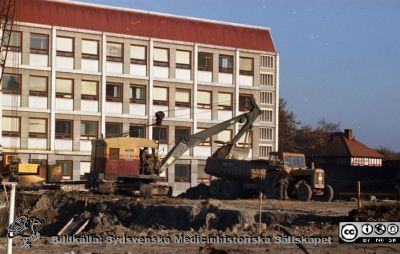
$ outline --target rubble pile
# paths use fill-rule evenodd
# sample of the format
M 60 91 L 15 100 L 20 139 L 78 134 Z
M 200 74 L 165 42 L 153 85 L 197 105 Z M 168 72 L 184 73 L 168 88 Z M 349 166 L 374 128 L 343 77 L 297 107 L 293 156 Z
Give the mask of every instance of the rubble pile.
M 400 201 L 395 203 L 378 203 L 365 206 L 360 209 L 355 209 L 349 212 L 349 216 L 351 220 L 356 221 L 400 221 Z

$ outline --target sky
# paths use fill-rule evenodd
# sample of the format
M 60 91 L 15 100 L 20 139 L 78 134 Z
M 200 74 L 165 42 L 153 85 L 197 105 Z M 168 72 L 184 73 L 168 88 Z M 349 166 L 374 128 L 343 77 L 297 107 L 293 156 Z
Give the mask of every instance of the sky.
M 85 2 L 131 8 L 172 14 L 269 27 L 277 50 L 280 56 L 280 94 L 287 102 L 288 106 L 302 123 L 314 126 L 323 118 L 330 122 L 340 122 L 342 129 L 352 128 L 354 137 L 373 148 L 384 146 L 400 152 L 400 80 L 399 76 L 400 72 L 400 1 L 396 0 L 265 0 L 116 0 L 79 0 Z

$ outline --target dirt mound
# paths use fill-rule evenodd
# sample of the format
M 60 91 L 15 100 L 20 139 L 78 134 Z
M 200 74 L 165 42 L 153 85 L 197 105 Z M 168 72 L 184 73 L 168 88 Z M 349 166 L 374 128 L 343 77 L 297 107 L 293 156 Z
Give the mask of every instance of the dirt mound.
M 355 209 L 349 212 L 349 218 L 354 221 L 400 221 L 400 201 L 395 203 L 385 204 L 376 204 L 370 205 L 363 207 L 359 210 Z
M 205 199 L 210 198 L 209 188 L 210 187 L 202 183 L 194 187 L 190 188 L 184 193 L 183 193 L 178 196 L 179 198 L 194 199 Z

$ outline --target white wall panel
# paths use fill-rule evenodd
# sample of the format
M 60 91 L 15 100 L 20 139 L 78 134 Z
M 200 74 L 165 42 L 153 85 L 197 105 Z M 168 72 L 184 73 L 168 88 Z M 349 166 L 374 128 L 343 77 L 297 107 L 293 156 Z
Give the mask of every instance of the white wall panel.
M 163 111 L 165 113 L 165 117 L 168 117 L 169 116 L 168 111 L 168 106 L 157 105 L 153 105 L 153 111 L 151 116 L 155 116 L 155 113 L 159 111 Z
M 239 85 L 242 86 L 253 86 L 253 76 L 239 75 Z
M 56 59 L 56 68 L 63 69 L 68 69 L 73 70 L 74 68 L 74 58 L 72 57 L 67 57 L 57 56 Z
M 122 103 L 120 102 L 106 102 L 106 113 L 121 114 L 122 114 Z
M 159 147 L 159 151 L 161 156 L 163 156 L 167 155 L 168 151 L 168 145 L 166 144 L 160 144 Z
M 2 136 L 1 145 L 5 148 L 20 148 L 20 138 L 18 137 L 8 137 Z
M 107 73 L 111 73 L 122 74 L 123 72 L 123 64 L 118 62 L 107 62 L 106 65 L 106 71 Z
M 197 80 L 200 82 L 210 82 L 211 84 L 212 80 L 212 72 L 206 71 L 198 71 L 197 74 Z
M 190 119 L 191 115 L 191 109 L 186 107 L 176 107 L 175 110 L 175 117 L 181 119 Z
M 198 108 L 197 113 L 195 117 L 196 118 L 199 120 L 211 120 L 212 118 L 212 113 L 211 109 L 199 109 Z
M 20 65 L 21 63 L 21 54 L 20 52 L 16 52 L 10 51 L 7 53 L 6 66 L 13 67 L 15 67 L 15 65 Z
M 56 98 L 56 109 L 59 110 L 67 110 L 72 111 L 73 109 L 73 99 L 60 98 Z
M 98 72 L 99 70 L 99 62 L 98 60 L 88 59 L 81 59 L 81 70 L 88 71 Z
M 30 54 L 30 62 L 29 60 L 30 65 L 35 66 L 43 66 L 47 67 L 48 65 L 48 55 L 36 54 Z
M 218 74 L 219 80 L 218 82 L 224 84 L 232 84 L 233 82 L 233 75 L 228 73 L 220 73 Z
M 62 151 L 72 151 L 73 145 L 73 144 L 72 140 L 56 139 L 55 140 L 55 150 Z
M 81 100 L 81 111 L 86 112 L 99 112 L 98 101 L 92 100 Z
M 81 140 L 80 143 L 80 150 L 83 151 L 91 151 L 92 145 L 90 140 Z
M 196 146 L 195 148 L 195 152 L 194 156 L 208 157 L 211 156 L 211 146 Z
M 143 77 L 147 76 L 146 67 L 146 65 L 140 65 L 134 64 L 130 64 L 130 74 L 136 76 L 145 76 Z
M 129 114 L 134 115 L 138 115 L 145 116 L 146 114 L 146 105 L 144 104 L 138 104 L 130 103 L 129 106 Z
M 176 73 L 175 77 L 176 79 L 185 80 L 190 80 L 191 78 L 191 70 L 187 69 L 176 69 Z
M 218 113 L 218 120 L 227 120 L 232 118 L 232 111 L 219 110 Z
M 48 107 L 48 101 L 47 97 L 33 96 L 29 96 L 29 107 L 32 108 L 38 108 L 47 109 Z
M 45 138 L 28 138 L 28 149 L 47 149 L 47 139 Z
M 2 104 L 3 106 L 16 107 L 20 107 L 21 103 L 21 96 L 19 95 L 7 94 L 3 94 L 2 97 Z
M 167 67 L 154 66 L 153 69 L 153 75 L 154 77 L 163 78 L 169 78 L 169 68 Z

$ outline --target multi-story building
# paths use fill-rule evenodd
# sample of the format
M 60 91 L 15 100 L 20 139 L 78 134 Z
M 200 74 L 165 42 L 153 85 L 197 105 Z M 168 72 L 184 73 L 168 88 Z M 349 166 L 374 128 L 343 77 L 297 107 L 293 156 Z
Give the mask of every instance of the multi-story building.
M 161 148 L 164 155 L 182 135 L 192 134 L 240 114 L 249 109 L 248 99 L 253 96 L 262 109 L 262 114 L 254 125 L 250 140 L 252 147 L 249 158 L 264 158 L 278 147 L 279 60 L 268 28 L 229 23 L 82 3 L 63 1 L 20 0 L 16 9 L 15 22 L 0 94 L 0 143 L 6 152 L 18 152 L 23 161 L 39 162 L 45 165 L 61 165 L 64 180 L 78 180 L 90 169 L 91 140 L 101 137 L 111 137 L 127 133 L 134 137 L 154 138 L 156 131 L 147 125 L 152 122 L 156 111 L 164 111 L 166 115 L 161 132 Z M 236 125 L 207 140 L 187 153 L 168 169 L 165 178 L 178 192 L 210 179 L 204 172 L 205 161 L 218 147 L 214 140 L 228 141 L 237 132 L 240 126 Z

